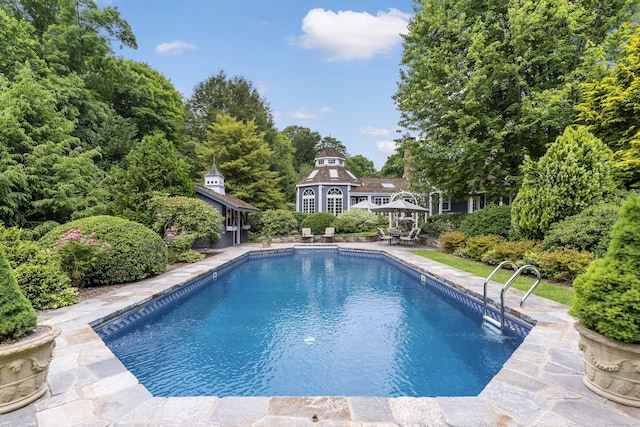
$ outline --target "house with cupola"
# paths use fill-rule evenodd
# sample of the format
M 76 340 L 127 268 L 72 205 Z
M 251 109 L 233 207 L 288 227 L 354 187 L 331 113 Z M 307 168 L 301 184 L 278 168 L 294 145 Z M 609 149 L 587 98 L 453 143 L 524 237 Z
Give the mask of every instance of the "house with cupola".
M 212 248 L 217 249 L 231 246 L 247 242 L 250 228 L 248 217 L 249 213 L 253 213 L 260 212 L 260 209 L 238 198 L 226 193 L 224 181 L 224 177 L 219 171 L 214 163 L 209 171 L 204 178 L 204 186 L 195 186 L 196 197 L 205 202 L 217 210 L 221 215 L 223 219 L 220 231 L 220 238 L 217 242 L 212 242 L 207 238 L 201 239 L 194 244 L 194 248 Z
M 299 180 L 296 186 L 296 211 L 308 213 L 327 212 L 338 215 L 359 202 L 368 201 L 378 205 L 382 205 L 401 198 L 415 204 L 426 207 L 429 211 L 428 215 L 462 212 L 469 213 L 482 208 L 489 204 L 509 204 L 511 200 L 488 201 L 484 192 L 479 192 L 463 199 L 453 200 L 443 191 L 434 188 L 428 194 L 418 194 L 410 191 L 408 183 L 411 171 L 407 165 L 402 178 L 359 178 L 345 167 L 346 157 L 335 149 L 330 147 L 324 149 L 316 155 L 313 169 Z

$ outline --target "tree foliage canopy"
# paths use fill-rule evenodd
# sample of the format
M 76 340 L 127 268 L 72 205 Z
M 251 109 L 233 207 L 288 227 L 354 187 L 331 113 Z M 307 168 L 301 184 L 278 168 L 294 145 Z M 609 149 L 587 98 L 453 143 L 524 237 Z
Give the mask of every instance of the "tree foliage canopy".
M 278 208 L 284 203 L 283 193 L 278 188 L 279 179 L 278 174 L 269 168 L 269 160 L 273 154 L 264 139 L 264 134 L 258 130 L 255 124 L 251 121 L 244 123 L 229 115 L 218 115 L 215 120 L 209 127 L 209 135 L 207 140 L 196 147 L 200 169 L 204 171 L 209 169 L 214 160 L 225 179 L 225 185 L 228 191 L 235 196 L 252 204 L 261 209 Z
M 584 83 L 581 87 L 582 91 L 582 102 L 575 107 L 578 112 L 578 121 L 588 126 L 588 129 L 609 146 L 616 154 L 617 166 L 621 171 L 622 178 L 627 187 L 640 187 L 640 128 L 638 124 L 638 111 L 640 107 L 640 27 L 636 26 L 635 30 L 621 47 L 619 58 L 613 64 L 604 77 L 597 81 Z
M 574 119 L 581 67 L 587 43 L 601 44 L 607 34 L 624 22 L 634 19 L 637 13 L 637 0 L 591 1 L 543 0 L 511 0 L 503 2 L 478 2 L 466 0 L 425 0 L 417 3 L 416 12 L 409 24 L 409 32 L 404 36 L 404 49 L 398 90 L 394 97 L 401 114 L 400 124 L 417 138 L 404 141 L 411 154 L 415 181 L 449 191 L 454 196 L 483 190 L 492 195 L 506 195 L 519 186 L 520 167 L 526 155 L 535 161 L 544 154 L 546 148 Z

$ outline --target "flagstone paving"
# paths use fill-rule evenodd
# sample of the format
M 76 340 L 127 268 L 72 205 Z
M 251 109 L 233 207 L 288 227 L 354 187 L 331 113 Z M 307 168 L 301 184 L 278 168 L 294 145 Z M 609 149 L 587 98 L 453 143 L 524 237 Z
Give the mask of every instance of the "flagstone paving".
M 43 398 L 23 409 L 0 416 L 0 427 L 145 426 L 343 426 L 347 427 L 422 426 L 640 426 L 640 410 L 613 403 L 593 394 L 582 383 L 582 356 L 578 348 L 578 336 L 566 306 L 532 295 L 522 308 L 516 309 L 523 317 L 537 320 L 537 324 L 501 370 L 479 395 L 474 397 L 398 398 L 363 397 L 189 397 L 161 398 L 152 396 L 110 351 L 89 325 L 114 313 L 136 305 L 191 278 L 223 264 L 249 251 L 263 249 L 253 243 L 226 249 L 216 256 L 115 290 L 72 306 L 40 314 L 40 322 L 59 326 L 63 331 L 58 339 L 49 375 L 49 390 Z M 483 279 L 411 254 L 406 248 L 368 243 L 340 243 L 333 246 L 385 251 L 392 256 L 476 295 L 482 295 Z M 518 307 L 522 292 L 509 289 L 505 304 L 509 307 Z M 293 244 L 274 244 L 272 249 L 287 248 Z

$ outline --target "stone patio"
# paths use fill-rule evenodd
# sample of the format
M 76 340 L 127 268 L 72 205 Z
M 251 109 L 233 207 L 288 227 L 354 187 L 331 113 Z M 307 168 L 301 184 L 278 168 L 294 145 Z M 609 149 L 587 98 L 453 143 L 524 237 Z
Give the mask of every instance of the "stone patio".
M 214 257 L 115 290 L 72 306 L 41 314 L 41 321 L 62 328 L 49 373 L 49 391 L 44 397 L 26 408 L 0 416 L 0 427 L 143 426 L 372 426 L 640 426 L 640 410 L 613 403 L 594 394 L 582 384 L 582 356 L 578 349 L 578 336 L 566 306 L 532 295 L 518 312 L 538 323 L 503 368 L 477 397 L 408 398 L 352 397 L 187 397 L 165 398 L 153 397 L 110 351 L 89 325 L 112 314 L 148 300 L 153 296 L 250 251 L 263 249 L 254 243 L 226 249 Z M 382 251 L 418 269 L 463 288 L 467 292 L 482 295 L 483 279 L 414 255 L 407 248 L 374 243 L 339 243 L 331 246 Z M 506 300 L 507 307 L 518 307 L 522 292 L 509 289 Z M 293 247 L 291 243 L 273 244 L 272 249 Z

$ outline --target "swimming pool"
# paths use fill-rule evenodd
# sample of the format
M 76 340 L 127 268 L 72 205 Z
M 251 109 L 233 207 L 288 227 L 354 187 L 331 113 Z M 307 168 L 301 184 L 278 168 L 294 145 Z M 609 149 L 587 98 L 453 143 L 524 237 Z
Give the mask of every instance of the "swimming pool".
M 156 396 L 214 395 L 219 396 L 296 395 L 439 396 L 468 396 L 478 394 L 520 343 L 531 327 L 514 318 L 507 322 L 514 330 L 503 336 L 482 327 L 479 302 L 380 253 L 331 249 L 316 250 L 310 249 L 254 253 L 199 278 L 177 290 L 95 328 L 107 344 L 131 372 Z

